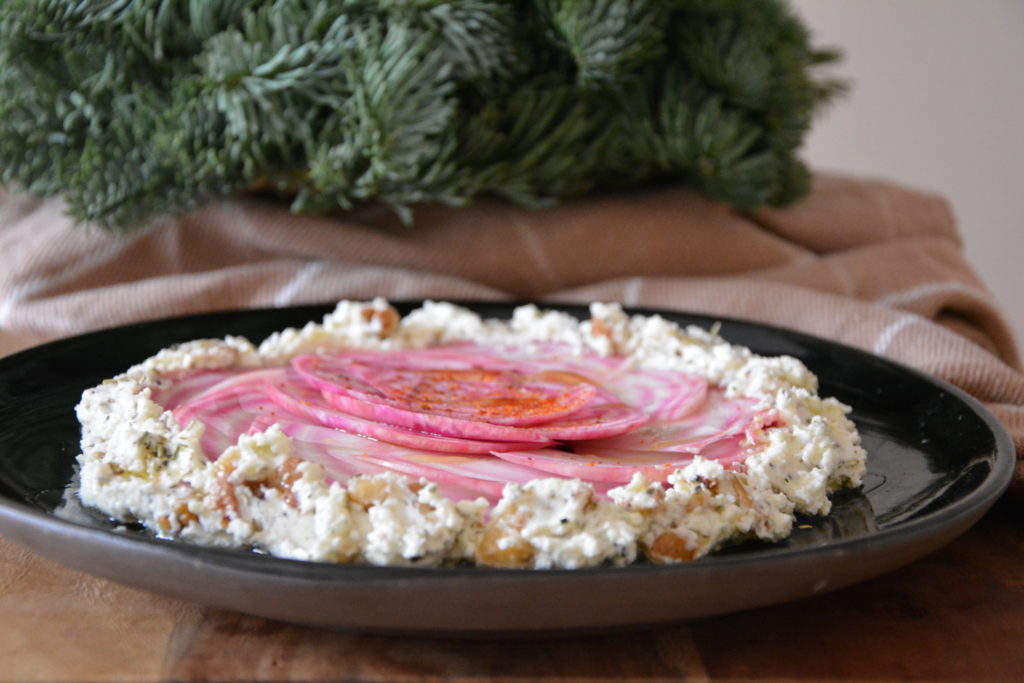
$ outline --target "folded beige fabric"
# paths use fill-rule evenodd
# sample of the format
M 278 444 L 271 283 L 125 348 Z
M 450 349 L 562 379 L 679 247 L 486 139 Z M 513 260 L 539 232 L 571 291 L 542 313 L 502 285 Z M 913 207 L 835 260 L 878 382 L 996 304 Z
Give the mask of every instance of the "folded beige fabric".
M 0 328 L 17 334 L 52 337 L 154 317 L 231 308 L 286 305 L 382 295 L 392 298 L 523 299 L 575 302 L 602 300 L 743 318 L 779 325 L 834 339 L 904 362 L 958 385 L 985 403 L 1010 429 L 1020 458 L 1024 456 L 1024 376 L 1012 335 L 988 289 L 966 261 L 950 209 L 941 198 L 882 182 L 819 174 L 811 196 L 794 206 L 746 216 L 683 191 L 640 192 L 578 201 L 533 213 L 496 201 L 482 201 L 468 208 L 418 207 L 413 228 L 404 227 L 390 211 L 373 206 L 336 218 L 295 217 L 275 203 L 252 199 L 213 204 L 189 216 L 167 220 L 126 236 L 112 236 L 91 228 L 73 226 L 59 204 L 0 194 Z M 1018 482 L 1024 482 L 1024 468 L 1018 460 Z

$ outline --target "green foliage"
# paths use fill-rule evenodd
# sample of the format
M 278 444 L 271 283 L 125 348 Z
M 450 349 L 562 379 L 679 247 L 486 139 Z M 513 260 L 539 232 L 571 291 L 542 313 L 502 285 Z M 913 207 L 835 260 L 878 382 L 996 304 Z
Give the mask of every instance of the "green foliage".
M 0 181 L 41 195 L 64 194 L 74 215 L 116 230 L 137 226 L 155 215 L 186 210 L 207 199 L 261 188 L 292 197 L 294 210 L 331 212 L 365 201 L 384 202 L 404 214 L 416 202 L 466 203 L 483 194 L 499 195 L 532 207 L 595 190 L 668 182 L 684 184 L 742 209 L 791 201 L 807 191 L 808 173 L 795 155 L 816 110 L 842 88 L 815 72 L 836 55 L 814 49 L 803 26 L 779 0 L 379 0 L 8 0 L 0 5 Z

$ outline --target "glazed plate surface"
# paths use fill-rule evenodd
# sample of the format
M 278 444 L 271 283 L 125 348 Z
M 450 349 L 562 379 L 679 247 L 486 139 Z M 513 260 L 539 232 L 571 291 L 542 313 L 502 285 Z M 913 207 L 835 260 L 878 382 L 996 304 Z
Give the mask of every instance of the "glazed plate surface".
M 121 372 L 166 346 L 191 339 L 242 335 L 257 343 L 275 330 L 321 319 L 331 306 L 308 306 L 190 316 L 111 329 L 39 346 L 0 360 L 0 534 L 40 554 L 79 570 L 151 591 L 265 617 L 310 625 L 384 633 L 502 635 L 556 631 L 624 628 L 719 614 L 801 598 L 861 581 L 904 565 L 944 545 L 973 524 L 1003 492 L 1011 479 L 1015 457 L 1009 434 L 978 402 L 946 383 L 855 349 L 778 328 L 740 321 L 661 311 L 635 310 L 707 328 L 719 321 L 723 338 L 766 355 L 788 354 L 801 359 L 819 378 L 821 394 L 849 403 L 868 455 L 868 474 L 862 490 L 838 493 L 828 517 L 800 519 L 794 534 L 781 544 L 740 544 L 690 564 L 544 571 L 473 568 L 410 568 L 354 566 L 284 560 L 251 552 L 207 548 L 163 540 L 84 511 L 57 514 L 73 476 L 79 433 L 73 410 L 83 390 Z M 514 307 L 504 304 L 469 305 L 485 317 L 507 318 Z M 585 317 L 585 307 L 551 306 Z M 403 314 L 419 303 L 397 304 Z

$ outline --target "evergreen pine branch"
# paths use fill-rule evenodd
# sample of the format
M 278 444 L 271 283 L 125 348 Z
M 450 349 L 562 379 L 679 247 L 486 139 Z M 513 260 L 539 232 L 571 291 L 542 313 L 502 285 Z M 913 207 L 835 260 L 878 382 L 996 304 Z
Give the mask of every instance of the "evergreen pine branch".
M 513 3 L 482 0 L 471 0 L 457 3 L 436 2 L 429 10 L 415 13 L 392 14 L 392 19 L 412 21 L 433 35 L 443 51 L 453 80 L 490 92 L 528 71 L 530 55 L 517 48 L 523 37 L 519 34 L 518 18 Z
M 489 193 L 503 196 L 528 206 L 548 206 L 556 197 L 583 194 L 594 186 L 594 172 L 602 162 L 601 132 L 606 128 L 608 112 L 585 98 L 580 98 L 573 86 L 542 79 L 538 82 L 525 84 L 511 95 L 506 103 L 489 102 L 466 123 L 462 140 L 462 155 L 472 170 L 472 194 Z
M 300 197 L 301 207 L 311 206 L 349 208 L 354 202 L 375 198 L 397 207 L 412 202 L 445 198 L 434 194 L 430 188 L 442 185 L 447 169 L 445 161 L 451 150 L 451 143 L 445 140 L 444 133 L 452 128 L 457 106 L 443 49 L 432 49 L 431 34 L 402 23 L 384 24 L 373 22 L 354 35 L 354 49 L 342 64 L 351 93 L 341 108 L 328 117 L 309 169 L 309 185 Z
M 141 225 L 152 216 L 190 209 L 207 199 L 263 188 L 291 196 L 296 211 L 335 211 L 363 201 L 382 201 L 408 217 L 407 207 L 420 201 L 465 204 L 481 194 L 496 194 L 533 207 L 587 192 L 669 181 L 686 185 L 743 209 L 791 201 L 807 191 L 810 176 L 796 154 L 816 111 L 842 91 L 843 85 L 818 73 L 838 56 L 813 45 L 805 28 L 780 0 L 535 0 L 515 4 L 496 0 L 11 0 L 0 5 L 0 182 L 43 195 L 63 194 L 75 216 L 116 230 Z
M 555 42 L 571 55 L 578 71 L 578 79 L 582 86 L 593 82 L 617 81 L 628 77 L 646 64 L 659 58 L 665 49 L 665 24 L 668 18 L 668 4 L 655 0 L 543 0 L 540 4 L 553 33 Z

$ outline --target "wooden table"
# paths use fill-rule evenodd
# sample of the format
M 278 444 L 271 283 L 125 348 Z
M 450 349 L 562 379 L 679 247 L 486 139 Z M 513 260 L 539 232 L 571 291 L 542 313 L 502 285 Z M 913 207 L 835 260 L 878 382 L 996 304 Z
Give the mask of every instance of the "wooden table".
M 830 679 L 1024 680 L 1024 510 L 1021 500 L 1003 499 L 971 530 L 948 546 L 913 565 L 856 586 L 796 602 L 720 617 L 627 633 L 512 641 L 474 641 L 370 636 L 315 630 L 218 610 L 128 588 L 57 566 L 0 538 L 0 680 L 92 681 L 115 680 L 512 680 L 733 679 L 737 678 Z M 31 341 L 0 338 L 0 355 Z

